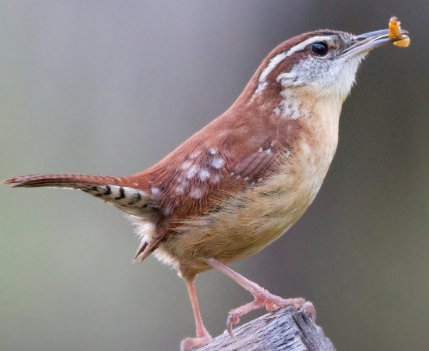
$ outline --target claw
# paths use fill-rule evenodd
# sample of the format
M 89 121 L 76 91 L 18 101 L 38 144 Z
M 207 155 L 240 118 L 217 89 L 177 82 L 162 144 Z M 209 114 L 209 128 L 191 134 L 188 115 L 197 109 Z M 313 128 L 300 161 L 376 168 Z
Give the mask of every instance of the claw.
M 206 344 L 212 340 L 211 336 L 208 334 L 202 337 L 190 338 L 183 339 L 180 345 L 180 351 L 189 351 L 195 348 L 206 345 Z
M 226 325 L 227 325 L 227 330 L 230 336 L 235 340 L 237 340 L 233 332 L 233 325 L 239 323 L 240 318 L 231 314 L 229 314 Z
M 316 319 L 316 311 L 314 306 L 311 302 L 307 301 L 305 301 L 299 310 L 299 312 L 303 312 L 307 313 L 310 317 L 313 323 L 315 323 Z

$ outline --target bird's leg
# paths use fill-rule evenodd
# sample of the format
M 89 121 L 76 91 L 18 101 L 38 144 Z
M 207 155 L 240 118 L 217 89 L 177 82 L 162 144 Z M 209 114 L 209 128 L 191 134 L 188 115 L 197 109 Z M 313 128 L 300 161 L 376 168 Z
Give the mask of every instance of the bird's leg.
M 184 339 L 181 343 L 181 351 L 187 351 L 192 349 L 196 347 L 202 346 L 208 343 L 212 339 L 211 336 L 206 329 L 203 324 L 202 318 L 200 312 L 197 298 L 195 290 L 194 280 L 190 281 L 186 280 L 187 287 L 192 307 L 194 315 L 196 326 L 196 338 L 188 338 Z
M 261 309 L 265 307 L 269 312 L 274 311 L 281 307 L 291 305 L 298 309 L 304 308 L 312 318 L 314 322 L 316 314 L 314 307 L 311 302 L 307 302 L 302 298 L 295 298 L 285 299 L 270 293 L 265 289 L 241 275 L 214 258 L 211 258 L 206 260 L 208 264 L 230 277 L 254 296 L 254 301 L 234 309 L 229 312 L 229 316 L 227 322 L 227 328 L 230 335 L 234 338 L 232 328 L 234 324 L 237 324 L 242 316 L 254 310 Z

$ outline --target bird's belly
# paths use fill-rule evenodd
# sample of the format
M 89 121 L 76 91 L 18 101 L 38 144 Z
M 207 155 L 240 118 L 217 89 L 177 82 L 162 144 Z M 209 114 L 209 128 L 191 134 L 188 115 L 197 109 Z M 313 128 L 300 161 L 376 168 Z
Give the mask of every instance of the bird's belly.
M 227 200 L 215 211 L 204 216 L 187 220 L 178 229 L 178 234 L 163 243 L 155 253 L 160 259 L 178 267 L 180 271 L 188 270 L 194 273 L 198 273 L 209 268 L 203 259 L 214 257 L 226 263 L 238 260 L 261 250 L 288 230 L 302 215 L 314 199 L 321 186 L 335 152 L 335 147 L 316 150 L 305 142 L 295 145 L 295 155 L 300 155 L 299 160 L 296 156 L 289 159 L 284 159 L 278 171 L 264 179 L 262 183 L 239 195 L 234 196 Z

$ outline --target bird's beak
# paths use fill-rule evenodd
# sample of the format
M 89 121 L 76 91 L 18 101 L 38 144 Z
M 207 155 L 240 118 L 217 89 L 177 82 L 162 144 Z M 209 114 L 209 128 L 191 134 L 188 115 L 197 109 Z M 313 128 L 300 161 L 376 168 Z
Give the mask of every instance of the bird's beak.
M 408 37 L 405 35 L 399 38 L 389 39 L 389 29 L 384 29 L 382 30 L 374 31 L 356 36 L 353 44 L 345 50 L 342 54 L 348 57 L 350 57 L 369 52 L 371 50 L 384 45 L 388 43 L 398 41 Z M 408 34 L 408 31 L 402 30 L 400 34 Z

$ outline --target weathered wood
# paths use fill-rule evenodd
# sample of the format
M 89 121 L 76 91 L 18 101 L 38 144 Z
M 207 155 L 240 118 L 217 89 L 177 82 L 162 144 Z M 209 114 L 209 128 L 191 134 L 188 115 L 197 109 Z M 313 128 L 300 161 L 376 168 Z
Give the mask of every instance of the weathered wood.
M 236 340 L 232 339 L 226 331 L 221 335 L 215 338 L 208 344 L 198 349 L 198 351 L 306 351 L 336 351 L 332 343 L 324 334 L 322 329 L 318 326 L 314 324 L 308 314 L 304 311 L 298 311 L 292 307 L 285 307 L 256 319 L 234 329 L 234 333 Z

